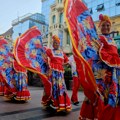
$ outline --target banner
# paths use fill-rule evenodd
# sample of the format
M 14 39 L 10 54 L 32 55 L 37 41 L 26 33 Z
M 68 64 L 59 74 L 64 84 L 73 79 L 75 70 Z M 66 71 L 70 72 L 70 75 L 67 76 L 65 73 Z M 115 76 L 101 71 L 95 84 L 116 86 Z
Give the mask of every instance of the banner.
M 80 82 L 84 90 L 85 94 L 88 98 L 92 100 L 95 92 L 97 91 L 97 85 L 95 80 L 94 75 L 92 71 L 92 61 L 96 59 L 93 55 L 96 54 L 97 56 L 97 51 L 93 44 L 93 40 L 99 39 L 98 38 L 95 26 L 94 27 L 94 23 L 90 14 L 87 7 L 85 5 L 81 0 L 66 0 L 65 3 L 65 13 L 66 21 L 70 35 L 73 49 L 73 54 L 76 62 L 77 68 L 78 73 L 80 78 Z

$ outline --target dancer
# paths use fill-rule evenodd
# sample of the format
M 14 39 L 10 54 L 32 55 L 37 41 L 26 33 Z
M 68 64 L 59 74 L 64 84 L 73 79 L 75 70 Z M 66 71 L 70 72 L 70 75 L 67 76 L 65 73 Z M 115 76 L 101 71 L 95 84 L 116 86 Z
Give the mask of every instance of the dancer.
M 45 50 L 42 44 L 42 37 L 41 33 L 37 27 L 35 26 L 29 29 L 23 34 L 15 41 L 14 50 L 14 54 L 15 58 L 19 64 L 21 66 L 30 71 L 34 73 L 37 73 L 40 77 L 44 87 L 44 93 L 42 99 L 42 104 L 47 105 L 48 101 L 50 101 L 52 93 L 51 92 L 51 83 L 48 78 L 49 77 L 47 73 L 48 73 L 49 67 L 47 61 L 48 60 L 44 57 L 46 56 Z
M 12 65 L 12 68 L 13 66 L 11 73 L 12 71 L 12 78 L 8 81 L 7 81 L 4 93 L 5 98 L 9 100 L 18 101 L 25 101 L 25 102 L 31 99 L 30 93 L 28 89 L 28 82 L 27 73 L 26 69 L 22 68 L 17 62 L 14 58 Z
M 69 58 L 69 64 L 71 65 L 72 73 L 72 80 L 73 78 L 72 87 L 72 92 L 71 101 L 72 101 L 74 105 L 78 105 L 79 103 L 78 96 L 78 92 L 80 87 L 80 83 L 77 71 L 76 66 L 76 64 L 73 56 L 72 54 Z
M 70 9 L 66 12 L 68 13 L 69 11 L 68 19 L 70 14 L 71 15 L 72 15 L 68 21 L 70 26 L 69 27 L 73 39 L 75 40 L 73 44 L 75 54 L 75 58 L 77 65 L 78 72 L 81 78 L 81 83 L 83 87 L 86 98 L 82 105 L 82 107 L 80 113 L 80 120 L 85 120 L 89 119 L 94 120 L 94 119 L 103 120 L 118 120 L 119 118 L 119 112 L 120 108 L 119 104 L 120 102 L 119 98 L 120 94 L 119 90 L 120 68 L 120 60 L 114 40 L 110 37 L 110 31 L 111 25 L 112 25 L 109 17 L 105 15 L 100 15 L 100 23 L 99 25 L 102 35 L 98 36 L 93 22 L 90 14 L 87 8 L 83 3 L 82 1 L 76 0 L 73 5 L 71 0 L 67 6 L 71 5 Z M 76 28 L 77 28 L 76 32 L 71 32 Z M 76 11 L 75 14 L 72 14 L 73 11 Z M 82 67 L 82 70 L 80 70 L 80 67 Z
M 99 59 L 93 60 L 92 69 L 100 92 L 103 97 L 104 101 L 103 99 L 104 104 L 103 105 L 102 112 L 99 112 L 99 110 L 97 110 L 98 105 L 94 106 L 96 105 L 91 104 L 90 100 L 88 99 L 85 100 L 82 106 L 80 114 L 80 119 L 84 118 L 88 119 L 87 118 L 91 119 L 96 118 L 100 120 L 117 120 L 119 116 L 118 115 L 120 98 L 119 97 L 120 94 L 119 89 L 120 83 L 119 85 L 120 73 L 120 60 L 119 55 L 117 51 L 117 47 L 115 44 L 114 39 L 110 37 L 110 31 L 112 24 L 110 18 L 106 15 L 102 15 L 102 13 L 99 17 L 100 21 L 99 26 L 101 33 L 101 34 L 98 41 L 94 40 L 93 39 L 93 44 L 95 45 L 98 50 L 98 55 L 96 53 L 96 55 L 94 54 L 94 58 L 97 55 L 98 56 L 97 58 Z M 88 110 L 89 108 L 89 111 L 86 112 L 85 110 Z M 90 112 L 90 109 L 91 109 L 92 112 Z
M 57 112 L 64 111 L 68 112 L 71 111 L 71 103 L 67 93 L 67 91 L 64 79 L 64 70 L 63 66 L 67 63 L 68 63 L 68 59 L 67 57 L 59 47 L 60 45 L 60 38 L 55 35 L 52 37 L 53 41 L 53 49 L 48 49 L 47 48 L 46 53 L 48 57 L 48 62 L 50 70 L 49 71 L 49 81 L 51 82 L 52 86 L 52 93 L 51 102 L 50 106 L 54 108 Z
M 45 106 L 50 106 L 56 110 L 57 112 L 61 111 L 65 111 L 67 112 L 71 111 L 71 103 L 67 93 L 67 91 L 64 79 L 64 72 L 63 65 L 68 62 L 68 58 L 67 57 L 63 52 L 63 51 L 59 49 L 60 44 L 60 40 L 57 36 L 53 36 L 53 49 L 45 49 L 42 44 L 42 38 L 41 33 L 38 29 L 37 27 L 32 27 L 22 35 L 21 35 L 19 39 L 17 39 L 14 50 L 14 54 L 16 59 L 20 65 L 33 72 L 38 73 L 41 79 L 44 86 L 44 93 L 42 99 L 42 104 Z
M 0 58 L 1 58 L 0 61 L 1 74 L 2 82 L 3 82 L 5 87 L 4 91 L 4 95 L 7 100 L 13 100 L 22 101 L 26 101 L 30 99 L 30 93 L 28 89 L 27 88 L 27 78 L 26 69 L 25 69 L 19 65 L 15 59 L 14 60 L 14 56 L 13 53 L 12 53 L 8 43 L 7 42 L 4 38 L 5 37 L 1 37 L 0 41 L 1 43 L 1 49 L 0 53 L 1 51 Z

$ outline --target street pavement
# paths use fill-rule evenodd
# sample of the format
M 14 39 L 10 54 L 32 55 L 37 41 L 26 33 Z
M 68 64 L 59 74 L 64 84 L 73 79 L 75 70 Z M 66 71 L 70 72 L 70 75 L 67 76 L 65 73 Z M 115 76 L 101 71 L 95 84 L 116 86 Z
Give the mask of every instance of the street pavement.
M 79 114 L 79 113 L 84 96 L 83 92 L 79 91 L 78 96 L 79 94 L 79 98 L 80 104 L 78 106 L 72 105 L 72 111 L 69 113 L 68 114 L 64 113 L 55 113 L 54 111 L 48 110 L 43 109 L 42 104 L 41 106 L 41 101 L 43 90 L 43 88 L 41 87 L 28 87 L 29 91 L 30 89 L 31 96 L 31 100 L 25 103 L 23 102 L 14 102 L 6 101 L 3 96 L 0 96 L 0 120 L 78 120 Z M 69 98 L 71 95 L 72 91 L 70 90 L 68 90 Z

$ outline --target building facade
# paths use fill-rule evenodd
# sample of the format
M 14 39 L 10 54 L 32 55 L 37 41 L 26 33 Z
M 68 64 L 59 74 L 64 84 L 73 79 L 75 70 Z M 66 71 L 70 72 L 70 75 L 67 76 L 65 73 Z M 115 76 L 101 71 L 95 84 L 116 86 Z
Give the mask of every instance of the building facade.
M 98 21 L 99 17 L 99 14 L 105 14 L 111 16 L 109 17 L 114 17 L 120 15 L 120 11 L 119 13 L 120 9 L 120 0 L 84 0 L 86 3 L 91 14 L 94 21 Z
M 32 27 L 35 26 L 39 27 L 38 28 L 41 32 L 44 37 L 44 32 L 45 34 L 48 28 L 48 26 L 45 22 L 45 16 L 39 13 L 34 13 L 36 14 L 27 14 L 21 17 L 19 17 L 19 18 L 12 21 L 13 31 L 13 35 L 12 36 L 13 40 L 14 40 L 22 34 L 27 30 Z M 44 45 L 44 40 L 43 43 Z
M 113 1 L 107 0 L 84 0 L 83 2 L 86 4 L 90 12 L 92 17 L 95 22 L 98 33 L 100 33 L 98 26 L 99 20 L 99 15 L 102 14 L 106 14 L 111 17 L 111 18 L 113 25 L 111 31 L 111 36 L 114 37 L 118 36 L 120 32 L 120 16 L 119 12 L 120 8 L 120 0 L 111 0 Z M 64 0 L 55 0 L 55 3 L 52 5 L 51 5 L 49 21 L 49 26 L 48 43 L 48 47 L 51 47 L 52 37 L 52 35 L 56 34 L 57 35 L 60 37 L 61 41 L 61 47 L 64 51 L 71 52 L 71 45 L 69 33 L 68 31 L 64 17 L 63 8 L 64 8 L 63 3 Z M 117 40 L 117 45 L 119 45 L 120 43 L 119 44 Z
M 49 29 L 48 42 L 48 47 L 52 47 L 52 37 L 53 35 L 57 35 L 60 39 L 61 40 L 60 44 L 61 50 L 62 48 L 65 53 L 70 53 L 72 52 L 71 45 L 70 37 L 66 23 L 64 17 L 64 13 L 63 8 L 64 10 L 64 6 L 63 4 L 64 0 L 56 0 L 55 3 L 56 4 L 51 5 L 49 25 Z
M 42 4 L 42 7 L 41 12 L 45 17 L 45 21 L 48 25 L 49 24 L 49 20 L 50 12 L 50 6 L 55 3 L 55 0 L 41 0 Z
M 86 3 L 91 14 L 93 19 L 95 22 L 98 32 L 99 34 L 100 32 L 98 26 L 99 15 L 102 14 L 108 15 L 111 19 L 112 25 L 111 33 L 111 37 L 116 38 L 114 37 L 119 36 L 120 32 L 120 11 L 119 13 L 120 9 L 120 0 L 84 0 Z M 116 37 L 118 38 L 116 42 L 116 43 L 118 46 L 119 49 L 120 47 L 119 47 L 120 45 L 120 37 Z
M 90 12 L 94 21 L 95 21 L 96 26 L 98 26 L 99 15 L 102 14 L 108 15 L 111 19 L 113 26 L 111 32 L 116 33 L 114 34 L 113 35 L 114 38 L 117 34 L 115 34 L 120 32 L 120 11 L 119 13 L 120 9 L 120 0 L 85 0 L 85 1 Z

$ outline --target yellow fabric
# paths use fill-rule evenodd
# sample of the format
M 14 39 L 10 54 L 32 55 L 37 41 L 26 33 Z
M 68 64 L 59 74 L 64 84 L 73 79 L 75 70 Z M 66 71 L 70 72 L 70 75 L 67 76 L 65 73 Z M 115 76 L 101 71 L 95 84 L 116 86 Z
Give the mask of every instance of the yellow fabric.
M 52 37 L 53 41 L 56 41 L 60 43 L 60 38 L 58 36 L 54 35 Z
M 100 14 L 99 16 L 100 24 L 99 22 L 99 27 L 105 22 L 111 23 L 109 24 L 112 25 L 111 21 L 109 17 L 110 16 Z

